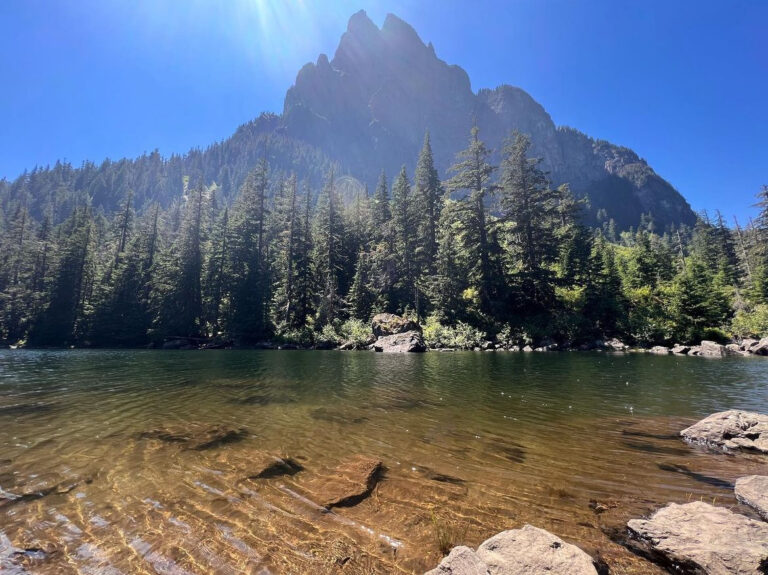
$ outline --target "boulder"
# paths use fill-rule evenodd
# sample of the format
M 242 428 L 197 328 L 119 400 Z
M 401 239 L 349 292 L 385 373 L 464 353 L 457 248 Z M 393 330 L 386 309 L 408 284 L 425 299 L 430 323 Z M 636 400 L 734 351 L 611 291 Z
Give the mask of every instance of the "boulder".
M 590 556 L 576 546 L 567 543 L 547 531 L 526 524 L 523 528 L 501 532 L 482 543 L 475 552 L 466 547 L 455 547 L 436 569 L 429 571 L 427 575 L 597 575 L 597 571 Z
M 688 441 L 728 450 L 742 449 L 768 454 L 768 416 L 759 413 L 736 410 L 730 410 L 713 414 L 689 427 L 681 431 L 681 436 Z
M 350 458 L 338 466 L 331 477 L 324 480 L 321 490 L 324 499 L 321 505 L 329 509 L 333 507 L 353 506 L 368 497 L 380 479 L 383 468 L 382 462 L 376 459 L 359 455 Z
M 750 347 L 750 353 L 757 355 L 768 356 L 768 337 L 762 339 L 757 343 Z
M 756 346 L 760 343 L 759 340 L 748 338 L 741 341 L 740 348 L 743 351 L 751 351 L 752 346 Z
M 739 478 L 735 484 L 735 494 L 738 501 L 756 510 L 759 515 L 768 522 L 768 476 L 751 475 Z
M 421 333 L 421 327 L 415 322 L 411 320 L 394 314 L 386 313 L 375 314 L 372 320 L 372 329 L 374 336 L 378 337 L 389 336 L 414 331 Z
M 530 352 L 534 350 L 533 349 L 530 345 L 527 345 L 522 348 L 522 351 L 526 352 Z
M 471 548 L 464 546 L 457 546 L 452 549 L 448 556 L 443 559 L 438 567 L 427 572 L 425 575 L 489 575 L 488 567 Z
M 664 346 L 654 346 L 649 350 L 651 354 L 652 353 L 662 355 L 667 355 L 670 353 L 670 349 Z
M 713 341 L 703 340 L 701 343 L 701 351 L 700 355 L 708 357 L 724 357 L 727 353 L 726 347 Z
M 671 350 L 672 353 L 678 355 L 684 355 L 688 354 L 691 350 L 691 348 L 692 347 L 679 344 L 676 344 Z
M 733 343 L 725 345 L 726 355 L 747 355 L 748 353 L 741 350 L 740 345 Z
M 695 356 L 700 356 L 701 354 L 701 346 L 691 346 L 688 355 Z
M 765 567 L 768 563 L 768 524 L 753 520 L 720 507 L 716 507 L 704 502 L 697 501 L 681 505 L 673 503 L 659 510 L 649 519 L 633 519 L 628 522 L 628 528 L 640 551 L 677 572 L 717 575 L 759 575 L 765 573 Z
M 613 338 L 605 342 L 605 347 L 611 350 L 616 351 L 626 351 L 630 347 L 616 338 Z
M 391 353 L 414 352 L 423 352 L 427 349 L 421 334 L 419 331 L 409 331 L 407 332 L 380 337 L 372 346 L 373 351 Z

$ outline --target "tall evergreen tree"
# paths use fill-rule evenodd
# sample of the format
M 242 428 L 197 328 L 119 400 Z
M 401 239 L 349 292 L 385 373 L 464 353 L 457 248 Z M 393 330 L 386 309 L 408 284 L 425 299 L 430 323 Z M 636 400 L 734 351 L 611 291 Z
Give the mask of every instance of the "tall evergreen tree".
M 417 260 L 420 266 L 426 271 L 433 270 L 437 251 L 437 230 L 442 204 L 443 189 L 436 169 L 434 165 L 429 133 L 426 132 L 422 149 L 417 163 L 415 175 L 415 192 L 414 205 L 418 223 L 417 254 Z
M 467 222 L 464 238 L 464 249 L 468 252 L 470 261 L 474 262 L 470 271 L 472 283 L 478 292 L 481 310 L 485 312 L 490 311 L 491 270 L 488 240 L 486 196 L 493 189 L 490 183 L 491 178 L 496 168 L 489 163 L 491 151 L 479 137 L 479 129 L 475 125 L 471 131 L 469 147 L 457 154 L 457 162 L 448 170 L 456 174 L 445 185 L 450 191 L 466 191 L 469 195 L 463 200 L 466 208 Z

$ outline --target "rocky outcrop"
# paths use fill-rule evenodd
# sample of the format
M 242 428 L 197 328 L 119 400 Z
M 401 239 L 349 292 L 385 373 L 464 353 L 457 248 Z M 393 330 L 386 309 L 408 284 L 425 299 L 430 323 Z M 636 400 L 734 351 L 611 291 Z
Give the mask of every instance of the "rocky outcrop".
M 670 353 L 670 349 L 664 346 L 654 346 L 648 351 L 651 353 L 661 355 L 667 355 Z
M 676 344 L 676 345 L 672 347 L 671 352 L 676 355 L 685 355 L 689 353 L 692 347 L 679 344 Z
M 542 529 L 525 524 L 524 528 L 505 531 L 494 536 L 482 543 L 474 553 L 469 547 L 455 547 L 438 567 L 430 571 L 426 575 L 570 575 L 597 575 L 597 571 L 590 556 L 576 546 L 567 543 L 556 536 Z
M 768 416 L 759 413 L 733 410 L 713 414 L 689 427 L 681 431 L 681 436 L 688 441 L 727 450 L 740 450 L 755 451 L 768 454 Z
M 372 320 L 371 326 L 374 336 L 380 337 L 398 334 L 413 331 L 422 332 L 421 328 L 418 323 L 398 315 L 387 313 L 381 313 L 375 315 Z
M 410 331 L 408 332 L 381 337 L 371 346 L 374 351 L 388 353 L 423 352 L 427 350 L 425 343 L 420 332 L 416 331 Z
M 768 337 L 761 339 L 758 343 L 751 345 L 748 351 L 753 354 L 758 355 L 764 356 L 768 356 Z
M 677 572 L 716 575 L 763 575 L 768 562 L 768 524 L 753 520 L 720 507 L 698 501 L 681 505 L 672 503 L 653 514 L 650 519 L 633 519 L 626 524 L 634 540 L 631 544 L 638 551 Z
M 324 480 L 319 489 L 324 498 L 321 505 L 327 508 L 351 506 L 356 504 L 368 497 L 380 479 L 383 468 L 382 462 L 376 459 L 359 455 L 350 458 L 337 466 L 332 476 Z
M 627 351 L 630 347 L 624 343 L 616 338 L 612 338 L 605 342 L 604 343 L 605 348 L 614 351 Z
M 756 510 L 759 515 L 768 522 L 768 476 L 751 475 L 739 478 L 735 484 L 735 494 L 738 501 Z

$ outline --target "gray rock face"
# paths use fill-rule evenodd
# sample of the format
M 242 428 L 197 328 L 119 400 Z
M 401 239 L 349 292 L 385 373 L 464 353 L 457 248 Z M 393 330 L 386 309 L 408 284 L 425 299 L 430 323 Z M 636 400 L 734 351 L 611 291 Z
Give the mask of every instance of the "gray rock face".
M 750 351 L 753 346 L 755 346 L 760 343 L 759 340 L 747 338 L 741 341 L 740 348 L 743 351 Z
M 374 336 L 379 337 L 393 335 L 413 331 L 421 332 L 421 328 L 416 322 L 394 314 L 386 313 L 375 314 L 372 320 L 372 329 Z
M 456 547 L 441 563 L 437 568 L 430 571 L 425 575 L 597 575 L 596 569 L 590 556 L 576 546 L 567 543 L 549 532 L 526 524 L 523 528 L 501 532 L 482 543 L 475 552 L 466 547 Z
M 576 195 L 590 194 L 592 220 L 602 207 L 621 229 L 638 224 L 641 214 L 652 212 L 657 226 L 679 223 L 695 224 L 695 215 L 681 195 L 632 150 L 594 139 L 570 128 L 557 127 L 545 109 L 522 89 L 507 85 L 474 93 L 466 71 L 439 59 L 432 45 L 424 43 L 410 25 L 390 13 L 380 29 L 361 11 L 352 16 L 332 60 L 324 55 L 303 67 L 286 95 L 279 131 L 290 139 L 305 142 L 323 151 L 328 157 L 338 160 L 346 171 L 373 187 L 382 168 L 394 175 L 404 163 L 412 174 L 425 131 L 429 129 L 436 168 L 444 176 L 459 150 L 466 148 L 471 126 L 476 121 L 482 138 L 495 153 L 492 160 L 497 163 L 504 139 L 514 130 L 531 135 L 533 156 L 541 158 L 555 185 L 568 181 Z
M 726 347 L 713 341 L 705 340 L 701 342 L 700 351 L 700 355 L 708 357 L 724 357 L 727 353 Z
M 671 350 L 672 353 L 678 355 L 685 355 L 689 353 L 692 347 L 679 344 L 676 344 Z
M 407 332 L 381 337 L 372 345 L 373 350 L 378 352 L 391 353 L 418 352 L 423 352 L 427 349 L 420 332 L 416 331 L 411 331 Z
M 670 349 L 664 346 L 654 346 L 649 350 L 651 354 L 652 353 L 662 355 L 667 355 L 670 353 Z
M 768 476 L 751 475 L 740 478 L 735 482 L 735 495 L 740 502 L 756 510 L 763 519 L 768 521 Z
M 630 532 L 645 550 L 677 571 L 701 573 L 712 575 L 759 575 L 765 573 L 765 567 L 768 563 L 768 525 L 704 502 L 693 502 L 682 505 L 672 504 L 659 510 L 649 520 L 635 519 L 628 522 Z
M 714 414 L 681 431 L 681 436 L 688 441 L 728 450 L 734 450 L 739 449 L 759 452 L 768 454 L 768 415 L 736 410 L 731 410 Z
M 605 347 L 611 350 L 616 351 L 626 351 L 630 347 L 614 337 L 613 338 L 605 342 Z

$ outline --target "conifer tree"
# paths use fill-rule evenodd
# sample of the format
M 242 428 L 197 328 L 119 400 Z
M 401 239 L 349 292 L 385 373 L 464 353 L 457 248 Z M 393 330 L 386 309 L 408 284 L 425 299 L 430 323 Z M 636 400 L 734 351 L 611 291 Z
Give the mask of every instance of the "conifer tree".
M 486 196 L 493 189 L 490 184 L 491 177 L 496 168 L 489 163 L 491 152 L 479 138 L 479 129 L 475 125 L 471 131 L 469 147 L 457 154 L 457 162 L 448 170 L 456 174 L 445 185 L 450 191 L 466 191 L 469 195 L 462 200 L 466 210 L 467 222 L 463 248 L 468 252 L 468 259 L 474 263 L 470 271 L 472 284 L 478 291 L 481 310 L 487 312 L 490 308 L 491 289 L 490 264 L 486 208 L 485 202 Z
M 437 229 L 442 203 L 443 189 L 436 169 L 434 164 L 429 134 L 428 130 L 425 135 L 422 149 L 417 163 L 415 175 L 415 192 L 414 205 L 418 220 L 417 261 L 426 271 L 433 270 L 437 249 Z
M 343 276 L 345 255 L 343 250 L 345 234 L 341 202 L 335 183 L 333 168 L 329 173 L 318 201 L 315 225 L 315 243 L 314 260 L 318 285 L 317 326 L 329 325 L 339 318 L 344 306 L 340 294 L 344 292 L 344 280 Z

